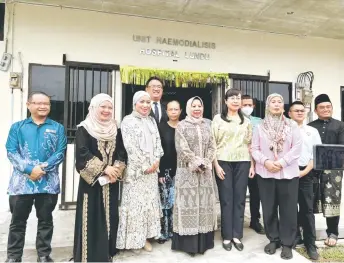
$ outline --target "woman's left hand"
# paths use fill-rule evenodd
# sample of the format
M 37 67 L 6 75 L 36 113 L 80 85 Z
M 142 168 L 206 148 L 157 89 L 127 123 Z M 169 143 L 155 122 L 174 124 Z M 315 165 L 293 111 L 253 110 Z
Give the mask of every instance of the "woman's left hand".
M 275 161 L 273 162 L 275 166 L 276 165 L 280 170 L 283 168 L 280 162 L 279 161 Z
M 156 172 L 159 167 L 160 163 L 159 161 L 156 161 L 151 168 L 147 169 L 145 172 L 145 174 L 150 174 Z
M 255 170 L 253 166 L 251 166 L 249 172 L 249 178 L 254 178 L 255 174 Z

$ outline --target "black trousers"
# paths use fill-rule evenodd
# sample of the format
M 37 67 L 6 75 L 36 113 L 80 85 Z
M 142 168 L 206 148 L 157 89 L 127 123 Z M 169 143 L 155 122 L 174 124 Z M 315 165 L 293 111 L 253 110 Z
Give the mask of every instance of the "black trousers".
M 327 231 L 327 235 L 333 234 L 337 236 L 338 238 L 339 232 L 338 227 L 340 219 L 340 216 L 336 216 L 334 217 L 326 217 L 327 228 L 326 233 Z
M 316 236 L 315 225 L 315 217 L 313 211 L 314 194 L 313 189 L 313 170 L 306 175 L 300 178 L 299 181 L 298 202 L 299 204 L 298 221 L 298 225 L 303 228 L 303 233 L 304 241 L 305 245 L 315 245 Z M 300 167 L 300 170 L 302 170 L 306 167 Z
M 251 223 L 253 223 L 258 222 L 261 217 L 260 212 L 260 198 L 258 185 L 257 180 L 258 175 L 257 175 L 253 178 L 249 178 L 248 181 L 248 186 L 250 197 L 250 205 Z
M 31 212 L 33 204 L 35 205 L 36 213 L 38 220 L 36 243 L 36 247 L 39 258 L 50 255 L 51 251 L 51 243 L 53 232 L 53 220 L 52 213 L 56 206 L 58 197 L 58 194 L 29 194 L 27 195 L 17 195 L 9 197 L 10 210 L 12 214 L 8 239 L 7 254 L 7 258 L 18 259 L 22 258 L 25 239 L 27 220 Z
M 297 211 L 298 193 L 299 179 L 298 177 L 291 179 L 281 179 L 281 180 L 270 178 L 266 179 L 258 176 L 258 186 L 262 204 L 264 225 L 267 238 L 272 242 L 281 242 L 282 245 L 292 247 L 297 233 Z
M 221 233 L 223 240 L 230 240 L 234 238 L 242 239 L 243 235 L 244 214 L 249 170 L 250 166 L 250 162 L 246 161 L 240 162 L 234 162 L 218 161 L 219 165 L 221 166 L 225 173 L 225 179 L 223 180 L 219 179 L 216 175 L 216 180 L 218 188 L 221 212 Z

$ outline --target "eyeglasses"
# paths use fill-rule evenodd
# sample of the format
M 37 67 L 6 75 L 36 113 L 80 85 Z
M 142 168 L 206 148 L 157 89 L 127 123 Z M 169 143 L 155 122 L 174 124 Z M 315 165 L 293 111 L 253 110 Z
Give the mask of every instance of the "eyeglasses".
M 162 89 L 162 85 L 149 85 L 149 87 L 153 88 Z
M 236 100 L 241 101 L 241 97 L 237 96 L 230 96 L 232 97 L 228 97 L 227 100 L 234 101 Z
M 304 110 L 292 110 L 292 112 L 299 113 L 304 113 L 306 111 Z
M 38 106 L 51 106 L 51 103 L 49 102 L 29 102 L 29 104 L 32 104 Z

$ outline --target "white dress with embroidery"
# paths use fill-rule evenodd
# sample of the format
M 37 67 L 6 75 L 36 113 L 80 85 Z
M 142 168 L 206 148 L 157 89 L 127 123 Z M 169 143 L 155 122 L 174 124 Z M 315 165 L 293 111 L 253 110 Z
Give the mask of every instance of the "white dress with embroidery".
M 144 174 L 144 171 L 151 167 L 150 158 L 140 148 L 140 143 L 143 139 L 143 127 L 142 120 L 133 114 L 125 117 L 122 122 L 121 127 L 124 145 L 128 155 L 128 163 L 124 178 L 121 204 L 119 210 L 119 225 L 117 237 L 117 249 L 139 249 L 145 246 L 146 239 L 160 236 L 161 227 L 160 220 L 162 215 L 158 185 L 158 176 L 157 172 L 150 174 Z M 159 160 L 163 155 L 163 151 L 157 125 L 152 117 L 148 117 L 154 124 L 156 131 L 153 136 L 154 156 L 155 160 Z

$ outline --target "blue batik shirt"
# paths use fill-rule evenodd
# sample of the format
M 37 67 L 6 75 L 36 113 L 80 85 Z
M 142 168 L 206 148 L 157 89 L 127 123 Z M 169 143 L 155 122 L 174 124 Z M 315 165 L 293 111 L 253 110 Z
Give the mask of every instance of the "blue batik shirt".
M 64 159 L 67 144 L 67 140 L 65 135 L 64 128 L 62 125 L 48 118 L 43 124 L 38 125 L 33 122 L 32 117 L 21 121 L 17 122 L 12 125 L 9 133 L 6 145 L 7 153 L 8 158 L 13 166 L 13 170 L 8 189 L 8 194 L 13 195 L 34 194 L 41 193 L 56 194 L 60 193 L 59 166 Z M 43 169 L 46 173 L 38 181 L 33 181 L 28 178 L 35 166 L 42 164 L 48 165 Z

